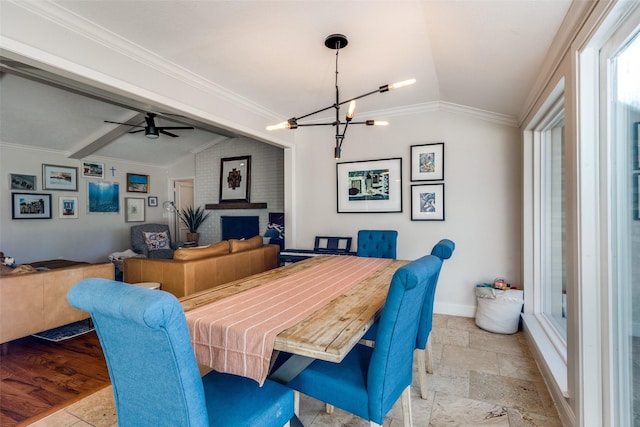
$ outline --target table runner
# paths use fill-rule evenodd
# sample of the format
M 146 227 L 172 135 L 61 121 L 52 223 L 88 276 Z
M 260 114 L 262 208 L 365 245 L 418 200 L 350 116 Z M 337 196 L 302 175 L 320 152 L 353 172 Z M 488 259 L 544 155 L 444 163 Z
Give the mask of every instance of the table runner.
M 276 335 L 305 318 L 337 297 L 343 294 L 390 262 L 388 259 L 332 256 L 321 264 L 272 281 L 257 287 L 189 311 L 186 315 L 196 356 L 199 363 L 219 371 L 252 378 L 262 385 L 267 375 Z

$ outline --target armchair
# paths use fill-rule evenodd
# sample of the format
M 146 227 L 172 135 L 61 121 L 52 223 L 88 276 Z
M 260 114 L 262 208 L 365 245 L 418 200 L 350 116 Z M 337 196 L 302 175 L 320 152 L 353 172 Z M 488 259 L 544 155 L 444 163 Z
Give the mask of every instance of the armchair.
M 131 235 L 131 245 L 134 252 L 141 254 L 149 258 L 173 259 L 174 250 L 182 246 L 182 242 L 172 242 L 170 233 L 169 226 L 165 224 L 142 224 L 140 225 L 132 226 L 130 231 Z
M 81 281 L 69 291 L 67 297 L 72 306 L 90 312 L 103 349 L 113 387 L 119 426 L 255 426 L 269 426 L 278 427 L 287 424 L 294 414 L 294 397 L 292 391 L 281 385 L 267 380 L 261 388 L 253 379 L 212 371 L 201 378 L 190 338 L 190 334 L 181 304 L 173 295 L 159 290 L 151 290 L 115 281 L 95 278 Z

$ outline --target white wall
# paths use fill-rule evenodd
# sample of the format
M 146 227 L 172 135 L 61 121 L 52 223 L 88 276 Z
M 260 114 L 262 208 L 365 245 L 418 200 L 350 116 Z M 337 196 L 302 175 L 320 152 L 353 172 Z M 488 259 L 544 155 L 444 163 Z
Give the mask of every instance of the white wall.
M 296 241 L 287 244 L 300 248 L 312 248 L 315 235 L 353 236 L 355 247 L 358 229 L 398 229 L 398 259 L 415 259 L 429 252 L 438 239 L 448 238 L 456 242 L 456 250 L 452 258 L 443 265 L 436 296 L 436 312 L 469 316 L 475 315 L 474 285 L 502 276 L 513 284 L 520 284 L 521 231 L 520 150 L 518 129 L 448 112 L 436 111 L 391 119 L 387 128 L 350 127 L 343 145 L 341 162 L 401 157 L 403 170 L 403 213 L 337 214 L 336 189 L 336 161 L 333 157 L 332 129 L 317 128 L 297 130 L 294 208 L 297 220 Z M 410 182 L 410 145 L 445 142 L 445 221 L 411 221 L 410 185 L 425 182 Z
M 168 198 L 168 175 L 166 169 L 143 165 L 126 163 L 94 158 L 83 159 L 105 164 L 105 181 L 118 182 L 120 186 L 120 214 L 87 214 L 87 179 L 78 176 L 78 192 L 42 190 L 42 163 L 77 167 L 81 167 L 81 160 L 69 159 L 62 153 L 47 151 L 27 149 L 4 143 L 0 145 L 0 238 L 0 249 L 8 256 L 13 256 L 18 264 L 50 259 L 66 259 L 91 262 L 106 262 L 110 253 L 124 250 L 130 247 L 130 226 L 138 223 L 125 223 L 124 206 L 124 197 L 145 198 L 145 222 L 167 223 L 161 203 Z M 37 176 L 37 193 L 52 194 L 52 219 L 12 219 L 11 210 L 11 192 L 20 190 L 10 190 L 9 173 L 33 175 Z M 126 173 L 146 174 L 150 176 L 150 193 L 126 193 Z M 59 219 L 59 196 L 78 196 L 78 219 Z M 158 196 L 158 207 L 147 207 L 147 196 Z M 116 168 L 112 177 L 111 167 Z
M 209 244 L 221 241 L 220 216 L 259 216 L 259 230 L 262 235 L 266 230 L 269 212 L 284 212 L 284 154 L 281 148 L 254 141 L 248 138 L 236 138 L 216 145 L 199 153 L 196 158 L 195 200 L 197 206 L 219 203 L 221 158 L 251 156 L 250 185 L 250 203 L 267 203 L 267 209 L 255 209 L 207 210 L 211 214 L 199 230 L 201 234 L 200 244 Z

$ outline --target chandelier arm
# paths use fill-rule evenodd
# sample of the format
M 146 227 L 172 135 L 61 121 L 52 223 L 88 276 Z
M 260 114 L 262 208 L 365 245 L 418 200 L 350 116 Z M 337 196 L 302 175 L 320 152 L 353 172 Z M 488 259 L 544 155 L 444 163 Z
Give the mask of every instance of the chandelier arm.
M 335 126 L 336 124 L 336 122 L 328 122 L 326 123 L 316 123 L 302 124 L 298 124 L 298 127 L 309 126 L 329 126 L 327 125 Z

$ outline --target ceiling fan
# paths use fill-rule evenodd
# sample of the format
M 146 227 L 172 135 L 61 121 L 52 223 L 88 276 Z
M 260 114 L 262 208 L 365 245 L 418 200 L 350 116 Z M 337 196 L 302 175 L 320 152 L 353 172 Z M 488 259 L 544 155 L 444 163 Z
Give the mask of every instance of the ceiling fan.
M 160 133 L 173 137 L 177 137 L 180 136 L 170 132 L 167 132 L 167 129 L 171 130 L 182 129 L 194 129 L 194 127 L 188 126 L 156 126 L 154 119 L 157 115 L 154 113 L 147 113 L 147 116 L 145 118 L 146 126 L 136 125 L 125 123 L 109 121 L 105 120 L 104 122 L 142 128 L 143 129 L 133 130 L 127 133 L 136 133 L 144 131 L 147 138 L 154 139 L 158 138 Z

